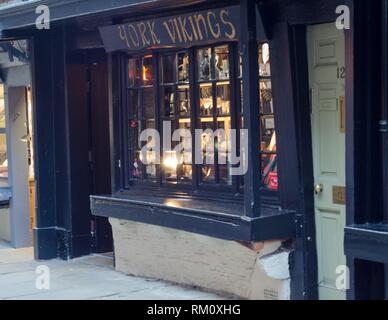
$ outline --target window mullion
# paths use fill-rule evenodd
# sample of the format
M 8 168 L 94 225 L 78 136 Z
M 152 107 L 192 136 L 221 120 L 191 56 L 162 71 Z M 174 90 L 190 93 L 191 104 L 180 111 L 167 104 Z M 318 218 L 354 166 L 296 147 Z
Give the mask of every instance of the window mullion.
M 213 130 L 215 133 L 218 128 L 217 107 L 217 81 L 213 79 L 212 86 L 212 90 L 213 110 Z M 214 138 L 214 150 L 213 148 L 214 156 L 214 161 L 215 179 L 215 183 L 220 183 L 220 175 L 218 161 L 218 138 L 216 135 Z
M 232 129 L 236 130 L 236 146 L 231 145 L 232 150 L 228 150 L 230 156 L 230 152 L 238 152 L 240 150 L 240 128 L 239 119 L 241 119 L 241 116 L 237 106 L 241 103 L 241 98 L 240 100 L 237 93 L 238 91 L 239 82 L 237 79 L 237 63 L 239 63 L 239 58 L 236 44 L 229 45 L 230 54 L 229 52 L 230 70 L 231 107 L 230 111 L 231 115 L 231 119 Z M 232 184 L 234 193 L 240 193 L 240 177 L 236 175 L 232 175 Z
M 178 100 L 179 102 L 178 95 L 178 83 L 177 85 L 178 79 L 177 75 L 178 69 L 177 67 L 174 71 L 175 75 L 175 82 L 176 82 L 174 86 L 174 116 L 173 121 L 172 136 L 176 129 L 179 129 L 179 122 L 180 116 L 179 111 Z M 178 164 L 176 168 L 176 179 L 178 183 L 181 182 L 181 169 L 182 165 L 177 161 L 181 159 L 180 158 L 178 154 L 175 154 L 176 159 Z M 175 140 L 174 142 L 172 140 L 172 151 L 175 147 L 174 144 L 175 144 Z M 178 58 L 178 56 L 176 56 L 176 61 Z
M 241 19 L 242 23 L 241 44 L 243 55 L 243 80 L 244 126 L 248 131 L 249 139 L 248 150 L 245 150 L 247 159 L 248 171 L 245 177 L 244 199 L 245 206 L 244 215 L 251 217 L 256 217 L 260 216 L 260 187 L 261 175 L 260 144 L 260 124 L 258 124 L 260 99 L 258 94 L 259 90 L 259 81 L 258 77 L 259 73 L 258 58 L 258 46 L 256 38 L 256 2 L 252 0 L 243 0 L 241 7 Z
M 154 102 L 154 106 L 155 128 L 157 132 L 159 132 L 161 140 L 160 153 L 161 163 L 163 163 L 163 152 L 162 148 L 163 144 L 162 138 L 163 140 L 162 127 L 160 110 L 161 104 L 161 98 L 159 82 L 160 83 L 159 60 L 159 55 L 154 53 L 153 58 L 153 72 Z M 163 176 L 160 164 L 156 164 L 156 180 L 160 187 L 163 183 Z
M 189 48 L 185 54 L 181 52 L 153 53 L 138 58 L 141 70 L 137 71 L 137 78 L 142 80 L 137 85 L 139 108 L 138 131 L 153 127 L 161 134 L 161 163 L 148 166 L 139 161 L 139 170 L 143 173 L 140 177 L 140 171 L 136 176 L 141 180 L 156 181 L 159 186 L 171 181 L 184 184 L 191 178 L 191 182 L 194 189 L 198 189 L 201 183 L 201 164 L 195 165 L 196 156 L 195 149 L 196 145 L 195 136 L 196 129 L 211 129 L 215 132 L 219 129 L 231 130 L 238 127 L 236 100 L 237 95 L 236 90 L 236 66 L 230 67 L 234 60 L 232 48 L 232 44 L 218 46 L 214 45 L 207 47 L 203 56 L 205 60 L 197 59 L 197 48 Z M 181 163 L 181 154 L 176 155 L 178 164 L 176 170 L 170 169 L 171 164 L 164 155 L 163 140 L 163 127 L 164 113 L 170 105 L 171 113 L 168 119 L 172 124 L 173 131 L 180 128 L 190 128 L 192 136 L 191 168 Z M 229 166 L 219 163 L 218 155 L 228 155 L 228 150 L 221 149 L 227 141 L 214 136 L 213 158 L 214 162 L 208 166 L 209 170 L 206 175 L 212 175 L 205 181 L 204 190 L 226 183 L 225 191 L 237 191 L 239 186 L 239 177 L 230 177 Z M 127 108 L 130 108 L 136 98 L 132 95 L 128 95 Z M 198 66 L 204 70 L 204 76 L 197 79 Z M 128 153 L 128 158 L 139 157 L 131 154 L 129 150 L 131 146 L 127 145 Z M 190 99 L 190 112 L 186 111 L 185 106 Z M 136 145 L 136 152 L 147 144 Z M 135 162 L 127 164 L 128 169 L 132 166 L 137 167 Z M 189 72 L 187 81 L 186 72 L 181 70 L 182 67 Z M 171 141 L 172 151 L 177 143 Z M 200 83 L 204 84 L 204 91 L 200 90 Z M 199 112 L 200 104 L 204 108 L 204 112 Z M 204 94 L 204 101 L 200 100 L 200 95 Z M 170 101 L 165 97 L 165 95 L 170 95 Z M 231 179 L 224 182 L 226 176 Z M 201 141 L 198 150 L 201 152 Z M 192 174 L 189 178 L 190 172 L 192 168 Z M 171 152 L 171 157 L 176 156 Z M 201 114 L 205 119 L 201 119 Z M 132 136 L 132 131 L 128 132 Z M 182 159 L 186 159 L 184 154 Z M 165 87 L 169 88 L 166 92 Z
M 212 47 L 211 50 L 211 78 L 210 76 L 212 83 L 212 98 L 213 104 L 212 108 L 213 120 L 213 131 L 215 132 L 217 129 L 218 124 L 217 120 L 217 92 L 216 94 L 217 86 L 216 73 L 215 66 L 216 64 L 215 47 Z M 216 143 L 218 146 L 218 137 L 214 137 L 214 141 L 215 145 L 214 146 L 213 153 L 214 159 L 213 157 L 214 175 L 215 182 L 217 185 L 220 181 L 220 176 L 218 162 L 218 151 L 216 147 Z
M 189 84 L 190 92 L 191 114 L 191 124 L 192 146 L 192 185 L 194 190 L 197 190 L 199 186 L 199 175 L 198 166 L 195 160 L 195 150 L 196 152 L 195 143 L 195 131 L 198 127 L 199 120 L 198 119 L 198 103 L 199 105 L 198 96 L 198 89 L 196 81 L 196 74 L 197 62 L 195 54 L 195 51 L 192 47 L 189 51 L 189 59 L 190 63 L 189 68 Z
M 122 55 L 120 55 L 120 66 L 121 90 L 120 94 L 122 103 L 121 104 L 121 117 L 122 135 L 121 133 L 123 149 L 120 156 L 121 160 L 121 169 L 120 167 L 121 175 L 121 188 L 125 189 L 129 189 L 129 172 L 127 164 L 130 160 L 129 161 L 129 156 L 128 143 L 129 139 L 128 116 L 128 103 L 127 99 L 128 87 L 128 80 L 127 76 L 128 64 L 128 60 Z

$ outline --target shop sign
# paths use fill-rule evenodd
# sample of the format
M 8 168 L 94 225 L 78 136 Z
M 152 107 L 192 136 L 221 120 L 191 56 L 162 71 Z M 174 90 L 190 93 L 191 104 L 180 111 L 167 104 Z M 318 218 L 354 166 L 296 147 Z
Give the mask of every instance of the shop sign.
M 99 29 L 106 51 L 109 52 L 120 50 L 133 51 L 138 51 L 146 49 L 158 48 L 187 47 L 210 43 L 228 41 L 234 41 L 239 38 L 240 28 L 239 24 L 240 16 L 240 6 L 232 6 L 230 7 L 200 11 L 188 14 L 175 16 L 151 19 L 111 26 L 103 27 Z

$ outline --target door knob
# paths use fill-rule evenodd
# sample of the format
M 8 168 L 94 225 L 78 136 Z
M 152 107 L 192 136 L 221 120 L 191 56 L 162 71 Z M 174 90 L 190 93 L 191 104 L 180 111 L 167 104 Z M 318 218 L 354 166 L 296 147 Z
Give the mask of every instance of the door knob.
M 318 195 L 322 193 L 323 193 L 324 186 L 322 185 L 324 184 L 316 184 L 314 188 L 315 194 Z

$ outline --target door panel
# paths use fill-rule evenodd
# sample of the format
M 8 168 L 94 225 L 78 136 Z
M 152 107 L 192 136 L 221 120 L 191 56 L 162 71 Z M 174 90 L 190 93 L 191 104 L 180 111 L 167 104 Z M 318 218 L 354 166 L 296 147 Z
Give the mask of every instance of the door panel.
M 336 29 L 334 23 L 321 25 L 311 26 L 308 30 L 309 72 L 312 108 L 311 115 L 313 142 L 314 174 L 315 184 L 317 186 L 315 200 L 315 216 L 317 236 L 319 294 L 321 299 L 346 299 L 346 293 L 336 289 L 336 280 L 338 276 L 336 272 L 338 266 L 347 265 L 343 249 L 346 206 L 337 204 L 333 191 L 335 187 L 345 187 L 345 135 L 340 126 L 340 113 L 339 102 L 345 95 L 345 89 L 344 68 L 345 64 L 344 33 Z
M 110 194 L 111 190 L 110 145 L 108 85 L 107 66 L 106 62 L 101 62 L 90 64 L 79 63 L 67 65 L 68 83 L 71 166 L 72 178 L 72 207 L 73 233 L 77 234 L 78 238 L 85 237 L 81 244 L 85 247 L 84 251 L 99 253 L 111 252 L 113 243 L 111 228 L 107 219 L 92 216 L 90 209 L 90 195 Z
M 111 193 L 111 179 L 110 140 L 109 117 L 108 76 L 107 62 L 99 62 L 91 65 L 90 70 L 91 90 L 90 94 L 91 98 L 90 112 L 91 124 L 91 135 L 93 170 L 93 189 L 92 191 L 94 195 L 105 195 Z M 109 223 L 108 218 L 98 217 L 93 217 L 95 224 L 95 252 L 100 253 L 112 252 L 113 248 L 112 231 Z

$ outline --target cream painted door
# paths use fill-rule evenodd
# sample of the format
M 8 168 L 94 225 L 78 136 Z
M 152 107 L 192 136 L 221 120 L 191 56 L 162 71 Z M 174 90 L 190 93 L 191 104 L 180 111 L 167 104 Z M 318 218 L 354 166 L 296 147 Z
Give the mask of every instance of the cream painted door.
M 319 294 L 321 300 L 346 299 L 346 292 L 337 289 L 336 280 L 339 276 L 337 268 L 346 265 L 346 261 L 344 253 L 344 230 L 346 218 L 346 210 L 344 193 L 346 184 L 345 179 L 345 135 L 344 131 L 345 99 L 345 53 L 344 32 L 336 29 L 335 23 L 317 25 L 309 27 L 308 32 L 309 77 L 310 79 L 312 132 L 315 186 L 314 184 L 315 200 L 316 240 L 318 255 L 318 268 Z

